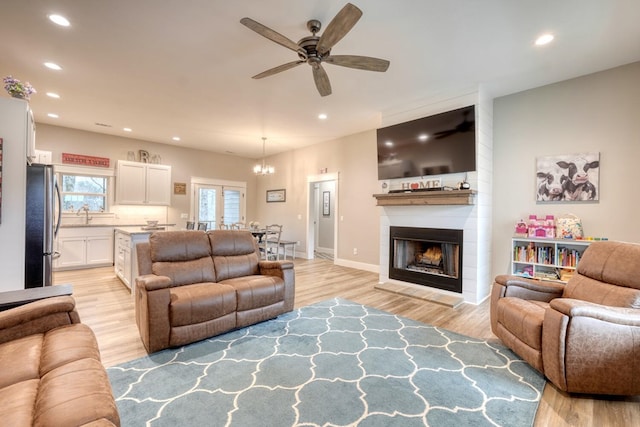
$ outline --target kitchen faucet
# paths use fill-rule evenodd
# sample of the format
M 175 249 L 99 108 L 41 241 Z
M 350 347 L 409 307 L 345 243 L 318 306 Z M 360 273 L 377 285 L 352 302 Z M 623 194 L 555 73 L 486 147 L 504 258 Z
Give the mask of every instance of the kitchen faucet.
M 88 204 L 85 204 L 81 207 L 80 207 L 76 213 L 76 215 L 80 215 L 80 212 L 83 211 L 85 212 L 85 224 L 88 225 L 90 220 L 93 218 L 91 217 L 89 217 L 89 208 Z

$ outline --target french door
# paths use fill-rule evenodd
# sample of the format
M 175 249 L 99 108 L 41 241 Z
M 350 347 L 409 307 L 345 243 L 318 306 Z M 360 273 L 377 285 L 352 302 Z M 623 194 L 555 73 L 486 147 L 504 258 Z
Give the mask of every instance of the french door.
M 196 224 L 201 223 L 207 223 L 207 230 L 221 228 L 222 224 L 231 224 L 245 221 L 245 187 L 226 186 L 201 183 L 195 183 L 193 186 L 192 211 Z

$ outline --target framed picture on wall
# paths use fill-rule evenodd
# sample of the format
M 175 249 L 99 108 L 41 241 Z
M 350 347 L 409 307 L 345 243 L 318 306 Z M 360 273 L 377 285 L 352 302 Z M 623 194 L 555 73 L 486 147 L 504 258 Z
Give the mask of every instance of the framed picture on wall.
M 266 193 L 266 202 L 270 203 L 273 202 L 285 202 L 286 200 L 286 190 L 284 189 L 279 189 L 275 190 L 267 190 Z
M 541 203 L 550 202 L 594 202 L 599 201 L 599 173 L 600 153 L 578 153 L 580 154 L 561 155 L 538 157 L 536 161 L 536 201 Z
M 323 216 L 330 216 L 330 191 L 324 191 L 323 194 L 323 199 L 322 210 Z

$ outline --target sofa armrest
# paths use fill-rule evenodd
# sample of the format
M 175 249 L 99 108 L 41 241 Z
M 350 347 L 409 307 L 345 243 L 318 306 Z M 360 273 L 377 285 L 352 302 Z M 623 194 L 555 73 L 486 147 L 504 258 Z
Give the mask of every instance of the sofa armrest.
M 173 286 L 170 278 L 166 276 L 160 276 L 153 274 L 149 274 L 145 275 L 136 277 L 136 286 L 142 287 L 147 291 L 151 291 L 168 288 Z
M 516 297 L 529 300 L 534 300 L 548 302 L 556 298 L 561 297 L 564 291 L 565 285 L 560 283 L 536 280 L 512 275 L 500 275 L 495 278 L 496 284 L 504 287 L 503 297 Z
M 551 302 L 545 313 L 542 330 L 543 334 L 542 349 L 544 374 L 557 386 L 564 391 L 594 394 L 629 395 L 640 394 L 640 365 L 636 362 L 640 356 L 640 341 L 636 340 L 640 333 L 640 309 L 613 307 L 567 298 L 559 298 Z
M 614 324 L 633 326 L 640 327 L 640 309 L 606 306 L 585 301 L 567 298 L 559 298 L 552 301 L 550 305 L 551 308 L 569 317 L 589 317 Z
M 0 343 L 2 343 L 30 335 L 46 332 L 60 326 L 76 323 L 80 323 L 80 319 L 75 307 L 75 301 L 73 297 L 69 296 L 59 296 L 45 299 L 33 302 L 1 312 L 0 313 Z
M 265 260 L 261 260 L 258 265 L 260 270 L 260 274 L 267 275 L 276 275 L 282 278 L 282 270 L 289 270 L 294 268 L 294 263 L 291 261 L 283 260 L 271 261 Z
M 293 260 L 285 260 L 271 261 L 263 260 L 258 263 L 260 274 L 279 277 L 284 281 L 285 290 L 284 305 L 284 311 L 293 311 L 295 294 L 295 273 Z

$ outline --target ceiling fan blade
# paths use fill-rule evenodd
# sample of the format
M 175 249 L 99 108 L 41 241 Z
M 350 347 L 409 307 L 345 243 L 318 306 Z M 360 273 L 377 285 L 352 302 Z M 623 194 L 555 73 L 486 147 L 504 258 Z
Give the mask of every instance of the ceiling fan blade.
M 259 79 L 270 76 L 275 74 L 295 67 L 305 62 L 306 61 L 299 60 L 297 61 L 289 62 L 276 67 L 270 69 L 256 75 L 251 78 L 255 79 Z
M 317 66 L 312 66 L 314 80 L 319 93 L 323 97 L 332 94 L 331 85 L 328 76 L 321 64 L 317 64 Z
M 239 21 L 245 26 L 266 38 L 270 40 L 296 52 L 302 51 L 298 44 L 294 42 L 288 38 L 273 30 L 259 23 L 248 17 L 244 17 Z
M 450 129 L 450 130 L 436 132 L 434 133 L 435 139 L 442 139 L 450 136 L 453 135 L 458 132 L 458 131 L 454 129 Z
M 317 50 L 322 55 L 326 54 L 330 49 L 346 35 L 359 20 L 363 13 L 360 9 L 348 2 L 338 13 L 328 25 L 319 39 L 317 46 Z
M 335 65 L 352 68 L 370 71 L 383 72 L 387 71 L 390 64 L 391 63 L 387 60 L 364 56 L 350 55 L 330 55 L 330 56 L 323 58 L 323 62 L 329 63 Z

